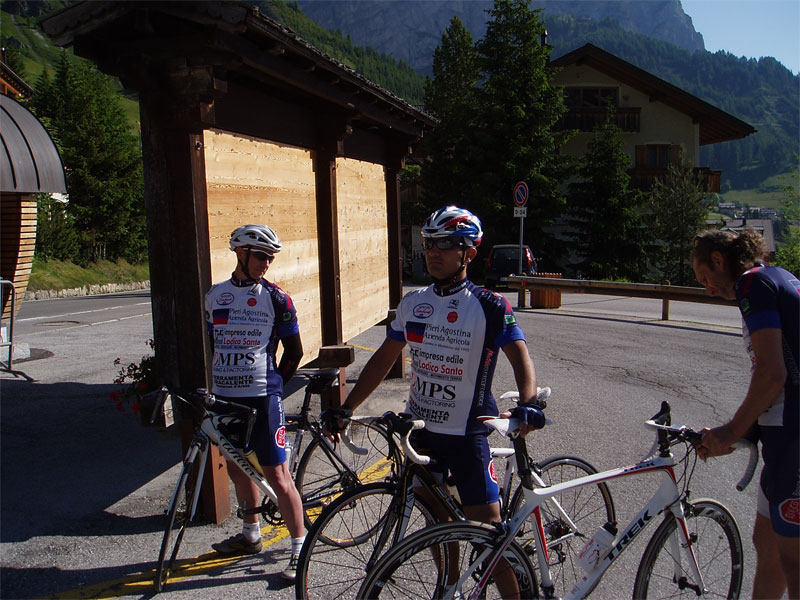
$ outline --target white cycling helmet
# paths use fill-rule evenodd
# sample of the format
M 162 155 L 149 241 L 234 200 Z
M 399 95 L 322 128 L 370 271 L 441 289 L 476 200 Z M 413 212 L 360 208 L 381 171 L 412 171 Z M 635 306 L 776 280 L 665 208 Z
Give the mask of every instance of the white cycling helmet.
M 282 245 L 280 240 L 275 232 L 269 227 L 265 225 L 249 224 L 240 227 L 233 231 L 230 240 L 230 248 L 232 251 L 239 247 L 250 247 L 264 251 L 271 255 L 273 255 L 281 251 Z
M 470 211 L 451 205 L 439 209 L 430 215 L 422 227 L 421 234 L 423 238 L 434 238 L 457 237 L 464 238 L 468 245 L 478 246 L 481 242 L 483 236 L 480 220 Z

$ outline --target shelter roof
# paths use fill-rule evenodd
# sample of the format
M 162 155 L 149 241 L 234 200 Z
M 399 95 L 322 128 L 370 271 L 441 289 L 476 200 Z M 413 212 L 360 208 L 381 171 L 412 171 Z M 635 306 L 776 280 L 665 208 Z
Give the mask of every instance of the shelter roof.
M 18 95 L 26 98 L 31 96 L 33 92 L 32 88 L 3 61 L 0 59 L 0 76 L 7 86 L 13 89 Z
M 69 7 L 42 19 L 39 24 L 57 45 L 74 45 L 75 53 L 95 60 L 102 70 L 119 76 L 125 85 L 138 90 L 140 81 L 152 80 L 152 68 L 132 86 L 125 82 L 151 65 L 173 68 L 180 63 L 188 86 L 205 84 L 210 93 L 225 94 L 229 83 L 242 84 L 252 89 L 266 90 L 289 101 L 312 107 L 333 107 L 359 126 L 377 133 L 388 131 L 410 138 L 418 138 L 437 123 L 433 117 L 364 77 L 346 65 L 312 46 L 287 28 L 260 12 L 256 6 L 227 1 L 215 0 L 200 2 L 150 1 L 87 1 Z
M 15 100 L 0 93 L 0 172 L 0 188 L 1 192 L 24 193 L 65 193 L 66 189 L 63 164 L 61 158 L 51 137 L 44 127 L 30 111 Z
M 556 67 L 565 67 L 571 65 L 585 65 L 597 70 L 648 95 L 651 101 L 658 101 L 692 117 L 693 121 L 700 124 L 700 146 L 743 138 L 757 131 L 753 126 L 650 73 L 588 42 L 583 46 L 551 61 L 550 65 Z

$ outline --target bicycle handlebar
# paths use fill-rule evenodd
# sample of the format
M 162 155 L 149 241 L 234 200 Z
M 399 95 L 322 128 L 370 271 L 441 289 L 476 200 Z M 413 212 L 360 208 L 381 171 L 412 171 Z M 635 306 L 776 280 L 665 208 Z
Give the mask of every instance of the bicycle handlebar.
M 420 465 L 425 466 L 431 464 L 431 457 L 420 455 L 412 446 L 409 438 L 413 431 L 425 428 L 425 422 L 422 420 L 411 420 L 411 415 L 404 413 L 397 415 L 391 411 L 386 411 L 379 420 L 385 423 L 391 435 L 397 433 L 400 437 L 400 446 L 405 455 L 413 462 Z
M 546 408 L 547 404 L 546 400 L 551 397 L 552 391 L 550 387 L 537 387 L 537 395 L 536 400 L 533 404 L 538 408 L 542 409 Z M 509 391 L 502 394 L 499 399 L 502 400 L 512 400 L 515 404 L 519 404 L 519 391 Z
M 701 442 L 703 436 L 704 435 L 686 426 L 675 426 L 656 422 L 663 416 L 663 412 L 651 419 L 645 421 L 645 425 L 658 431 L 663 431 L 668 437 L 670 443 L 685 441 L 690 443 L 694 446 Z M 745 439 L 742 439 L 731 446 L 735 449 L 742 449 L 747 448 L 749 452 L 748 462 L 742 477 L 736 485 L 737 491 L 743 491 L 749 484 L 755 472 L 758 461 L 758 450 L 757 445 Z

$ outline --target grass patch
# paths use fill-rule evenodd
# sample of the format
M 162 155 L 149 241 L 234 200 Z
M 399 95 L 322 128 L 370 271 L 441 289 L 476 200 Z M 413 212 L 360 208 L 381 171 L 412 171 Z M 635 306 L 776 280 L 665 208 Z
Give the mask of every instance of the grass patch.
M 149 263 L 132 265 L 123 260 L 117 262 L 105 261 L 90 264 L 85 268 L 68 261 L 34 259 L 31 274 L 27 290 L 31 291 L 68 289 L 97 284 L 116 283 L 128 283 L 149 280 Z

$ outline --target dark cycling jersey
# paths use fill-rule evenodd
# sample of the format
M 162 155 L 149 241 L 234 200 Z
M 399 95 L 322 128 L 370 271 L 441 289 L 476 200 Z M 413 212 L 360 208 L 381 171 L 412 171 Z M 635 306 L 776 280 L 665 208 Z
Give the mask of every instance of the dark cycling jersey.
M 794 537 L 800 536 L 800 477 L 798 461 L 800 457 L 800 377 L 797 373 L 800 341 L 800 281 L 784 269 L 760 265 L 744 273 L 735 285 L 737 299 L 743 319 L 743 338 L 754 369 L 755 361 L 750 335 L 761 329 L 781 329 L 783 341 L 783 357 L 787 372 L 783 390 L 768 409 L 758 419 L 764 464 L 761 479 L 761 487 L 770 504 L 770 512 L 773 529 L 780 535 Z
M 262 279 L 258 282 L 241 285 L 237 281 L 229 280 L 212 286 L 206 295 L 205 306 L 207 328 L 213 342 L 212 383 L 212 393 L 228 397 L 259 397 L 275 394 L 283 396 L 283 380 L 276 368 L 275 354 L 279 340 L 298 334 L 299 330 L 295 309 L 289 296 L 276 285 Z
M 499 349 L 512 341 L 525 339 L 506 298 L 465 281 L 444 291 L 433 285 L 407 293 L 398 306 L 395 319 L 390 326 L 389 337 L 408 344 L 412 361 L 411 385 L 406 410 L 418 418 L 425 420 L 427 431 L 452 435 L 462 435 L 466 433 L 487 433 L 488 429 L 475 418 L 482 415 L 498 415 L 498 410 L 490 389 Z
M 737 282 L 735 287 L 737 300 L 743 319 L 743 335 L 746 348 L 754 368 L 755 362 L 750 336 L 753 332 L 767 328 L 781 329 L 783 333 L 784 359 L 787 369 L 787 377 L 783 391 L 768 410 L 759 417 L 759 426 L 781 426 L 797 431 L 800 426 L 800 394 L 798 368 L 798 357 L 800 357 L 800 281 L 789 272 L 779 267 L 757 266 L 744 273 Z

